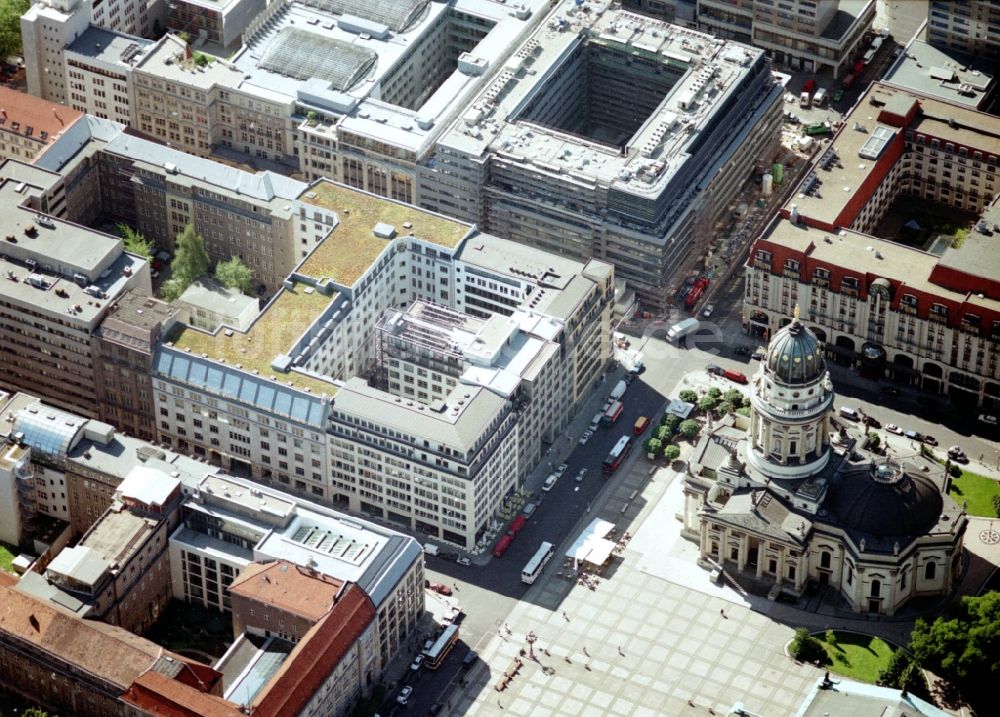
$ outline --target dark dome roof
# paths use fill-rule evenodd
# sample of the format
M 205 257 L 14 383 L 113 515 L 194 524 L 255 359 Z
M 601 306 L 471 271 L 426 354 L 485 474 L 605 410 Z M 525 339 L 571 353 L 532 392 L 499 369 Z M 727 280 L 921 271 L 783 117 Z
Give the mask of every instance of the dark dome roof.
M 925 533 L 937 522 L 943 510 L 943 499 L 936 485 L 927 476 L 906 474 L 898 465 L 885 461 L 871 465 L 869 472 L 848 472 L 833 483 L 826 507 L 835 515 L 841 525 L 847 529 L 881 537 L 901 536 Z
M 770 342 L 766 359 L 766 364 L 777 380 L 790 385 L 799 385 L 813 382 L 824 374 L 826 370 L 822 349 L 816 336 L 796 318 L 790 324 L 777 332 Z

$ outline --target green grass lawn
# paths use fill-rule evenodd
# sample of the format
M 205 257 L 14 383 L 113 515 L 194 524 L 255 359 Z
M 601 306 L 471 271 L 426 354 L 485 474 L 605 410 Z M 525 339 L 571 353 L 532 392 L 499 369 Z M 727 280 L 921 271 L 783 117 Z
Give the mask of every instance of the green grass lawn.
M 986 517 L 998 517 L 993 505 L 993 497 L 1000 494 L 1000 483 L 989 478 L 974 473 L 963 471 L 962 477 L 952 480 L 949 495 L 960 505 L 967 501 L 967 510 L 970 515 Z
M 13 572 L 12 567 L 12 562 L 15 558 L 17 554 L 16 548 L 0 542 L 0 570 L 8 572 Z
M 881 671 L 886 668 L 895 649 L 880 638 L 836 631 L 837 645 L 827 644 L 825 632 L 816 635 L 830 659 L 827 666 L 832 672 L 864 682 L 875 683 Z

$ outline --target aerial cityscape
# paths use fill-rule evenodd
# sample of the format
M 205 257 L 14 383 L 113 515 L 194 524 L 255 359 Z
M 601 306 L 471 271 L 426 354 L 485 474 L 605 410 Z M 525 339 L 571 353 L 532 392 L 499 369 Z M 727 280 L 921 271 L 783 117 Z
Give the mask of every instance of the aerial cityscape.
M 0 15 L 0 717 L 695 717 L 961 717 L 997 714 L 991 688 L 1000 672 L 1000 0 L 8 0 Z

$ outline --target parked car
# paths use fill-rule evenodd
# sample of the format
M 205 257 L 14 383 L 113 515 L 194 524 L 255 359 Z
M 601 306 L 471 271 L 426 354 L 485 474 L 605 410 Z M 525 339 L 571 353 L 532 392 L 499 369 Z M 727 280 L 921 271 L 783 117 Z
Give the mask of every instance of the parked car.
M 409 668 L 413 671 L 418 671 L 422 665 L 425 658 L 425 654 L 421 653 L 416 655 Z
M 405 685 L 401 690 L 396 699 L 397 703 L 403 705 L 407 704 L 409 697 L 413 694 L 414 688 L 409 685 Z
M 559 477 L 554 473 L 548 476 L 545 480 L 541 489 L 543 493 L 544 492 L 550 492 L 554 487 Z
M 456 561 L 457 564 L 464 566 L 471 566 L 471 561 L 468 557 L 460 556 Z
M 947 455 L 949 459 L 955 462 L 964 464 L 970 462 L 964 451 L 958 446 L 950 446 L 947 451 Z
M 706 365 L 706 371 L 710 374 L 721 376 L 724 374 L 724 369 L 720 366 L 711 363 Z
M 588 429 L 583 432 L 580 436 L 578 441 L 579 445 L 585 445 L 593 435 L 592 431 Z
M 574 479 L 575 482 L 579 483 L 583 481 L 588 472 L 588 468 L 585 467 L 580 469 L 580 470 L 577 474 Z
M 998 426 L 998 420 L 997 416 L 988 414 L 980 414 L 978 418 L 979 421 L 987 424 L 993 426 Z
M 904 432 L 903 436 L 911 440 L 919 441 L 923 441 L 924 437 L 917 431 L 911 430 Z
M 446 585 L 439 583 L 433 583 L 427 582 L 426 587 L 432 591 L 436 592 L 442 595 L 448 596 L 452 595 L 452 589 Z
M 897 435 L 903 435 L 903 431 L 898 425 L 891 423 L 885 425 L 885 430 L 889 433 Z
M 714 311 L 714 304 L 707 304 L 703 310 L 702 314 L 703 318 L 710 318 Z
M 933 436 L 927 435 L 923 435 L 921 439 L 923 443 L 932 446 L 937 446 L 938 442 Z
M 558 478 L 565 474 L 565 473 L 568 468 L 568 463 L 561 463 L 555 468 L 554 473 Z
M 478 653 L 474 650 L 470 650 L 462 660 L 462 667 L 467 668 L 471 667 L 475 663 L 478 658 Z
M 841 88 L 837 88 L 832 95 L 832 99 L 834 102 L 838 102 L 843 99 L 844 94 L 844 90 Z
M 852 421 L 859 421 L 861 417 L 860 412 L 856 409 L 849 407 L 843 406 L 839 408 L 839 413 L 842 417 Z
M 880 394 L 888 396 L 897 396 L 901 393 L 898 388 L 891 386 L 884 386 L 880 388 Z
M 867 427 L 877 429 L 882 427 L 881 422 L 877 419 L 867 414 L 863 414 L 862 419 L 863 424 Z

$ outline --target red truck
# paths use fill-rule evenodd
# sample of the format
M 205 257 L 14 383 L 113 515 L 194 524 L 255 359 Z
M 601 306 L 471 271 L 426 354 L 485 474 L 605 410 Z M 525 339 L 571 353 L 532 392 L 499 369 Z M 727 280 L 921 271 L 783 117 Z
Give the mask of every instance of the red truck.
M 709 284 L 709 280 L 704 277 L 697 279 L 685 299 L 685 306 L 687 310 L 692 310 Z
M 514 538 L 509 534 L 505 534 L 499 539 L 494 548 L 493 555 L 498 558 L 502 557 L 510 546 Z
M 856 74 L 849 74 L 842 80 L 842 87 L 845 89 L 850 89 L 854 82 L 856 78 Z
M 524 528 L 527 522 L 527 518 L 523 515 L 518 515 L 512 522 L 507 533 L 512 539 Z
M 804 82 L 802 91 L 811 94 L 816 88 L 816 81 L 810 78 Z
M 748 384 L 748 377 L 744 374 L 735 370 L 725 369 L 722 375 L 726 378 L 734 382 L 742 384 Z

